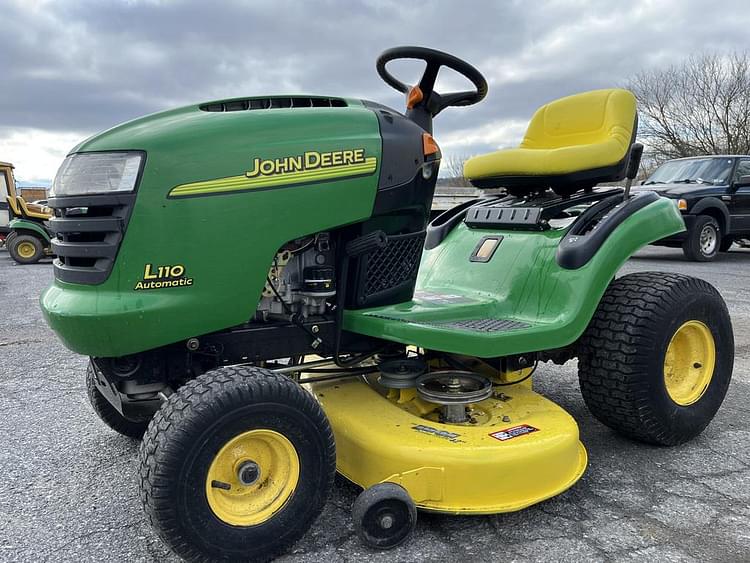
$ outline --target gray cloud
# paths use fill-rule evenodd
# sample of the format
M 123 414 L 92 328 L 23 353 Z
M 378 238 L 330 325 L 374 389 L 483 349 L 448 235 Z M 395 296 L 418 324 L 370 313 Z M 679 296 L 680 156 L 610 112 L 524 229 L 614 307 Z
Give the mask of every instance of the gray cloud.
M 381 82 L 374 70 L 374 60 L 380 51 L 393 45 L 414 43 L 449 51 L 477 65 L 490 79 L 490 93 L 486 101 L 475 107 L 444 111 L 436 122 L 436 136 L 449 136 L 495 123 L 499 131 L 506 124 L 526 120 L 538 105 L 560 96 L 592 88 L 620 85 L 641 68 L 670 63 L 701 50 L 735 50 L 744 48 L 750 21 L 746 3 L 738 0 L 716 4 L 691 0 L 650 2 L 546 1 L 466 2 L 446 1 L 410 3 L 390 1 L 261 2 L 141 1 L 60 1 L 35 3 L 21 0 L 3 3 L 4 33 L 0 34 L 0 67 L 5 70 L 0 98 L 0 134 L 30 128 L 51 132 L 88 134 L 138 116 L 185 103 L 232 96 L 301 91 L 365 97 L 401 108 L 403 98 Z M 514 139 L 495 137 L 459 146 L 467 154 L 491 149 Z

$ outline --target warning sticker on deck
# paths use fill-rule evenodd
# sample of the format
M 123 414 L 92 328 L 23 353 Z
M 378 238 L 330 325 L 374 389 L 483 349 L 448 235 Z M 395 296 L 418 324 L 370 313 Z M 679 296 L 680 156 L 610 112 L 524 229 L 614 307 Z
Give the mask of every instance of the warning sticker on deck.
M 525 424 L 490 433 L 490 436 L 499 440 L 504 441 L 538 431 L 540 429 Z

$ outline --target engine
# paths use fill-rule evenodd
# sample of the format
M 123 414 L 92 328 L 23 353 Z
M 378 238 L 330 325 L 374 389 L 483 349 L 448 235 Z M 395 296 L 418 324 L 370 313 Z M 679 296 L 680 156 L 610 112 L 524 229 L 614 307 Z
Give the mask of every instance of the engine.
M 324 232 L 289 242 L 279 250 L 269 271 L 256 314 L 259 320 L 290 320 L 324 314 L 336 295 L 335 274 L 335 256 L 330 234 Z

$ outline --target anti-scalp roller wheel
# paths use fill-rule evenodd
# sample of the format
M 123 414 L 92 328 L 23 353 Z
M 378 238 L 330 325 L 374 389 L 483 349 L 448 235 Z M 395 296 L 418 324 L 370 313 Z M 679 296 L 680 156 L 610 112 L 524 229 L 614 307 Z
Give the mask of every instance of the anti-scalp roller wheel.
M 394 483 L 380 483 L 367 489 L 360 494 L 355 501 L 352 509 L 352 513 L 355 529 L 362 542 L 369 547 L 384 550 L 393 548 L 404 542 L 412 533 L 417 523 L 417 510 L 414 502 L 404 488 Z

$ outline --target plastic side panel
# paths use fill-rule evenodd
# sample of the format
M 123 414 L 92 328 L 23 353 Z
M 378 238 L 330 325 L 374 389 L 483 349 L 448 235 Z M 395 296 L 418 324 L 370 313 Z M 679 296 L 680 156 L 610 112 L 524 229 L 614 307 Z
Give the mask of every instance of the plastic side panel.
M 344 328 L 366 334 L 434 349 L 487 357 L 557 348 L 573 343 L 586 328 L 605 290 L 625 260 L 636 251 L 649 243 L 684 230 L 683 220 L 671 200 L 660 199 L 630 217 L 615 230 L 586 265 L 576 270 L 565 270 L 556 263 L 555 253 L 563 231 L 528 232 L 472 230 L 460 224 L 437 249 L 424 252 L 416 291 L 459 296 L 454 302 L 437 306 L 417 300 L 392 307 L 353 312 L 347 311 Z M 390 320 L 394 318 L 422 322 L 450 319 L 489 318 L 516 320 L 530 324 L 529 328 L 499 333 L 482 333 L 454 330 L 436 330 L 428 326 Z M 483 236 L 499 234 L 504 237 L 489 263 L 471 262 L 470 256 Z
M 88 150 L 138 149 L 147 151 L 148 158 L 134 208 L 110 278 L 96 287 L 55 282 L 42 296 L 41 302 L 47 321 L 71 350 L 85 355 L 118 356 L 139 352 L 240 324 L 253 316 L 274 253 L 288 240 L 363 220 L 371 215 L 377 188 L 381 151 L 381 143 L 376 116 L 364 108 L 278 110 L 216 113 L 180 110 L 141 120 L 115 129 L 82 146 Z M 181 184 L 242 175 L 253 169 L 257 159 L 273 160 L 314 151 L 318 153 L 362 149 L 365 156 L 377 158 L 377 169 L 371 173 L 328 181 L 311 182 L 235 193 L 168 199 L 168 191 Z M 184 278 L 191 280 L 190 285 L 140 290 L 136 286 L 160 269 L 175 266 Z

